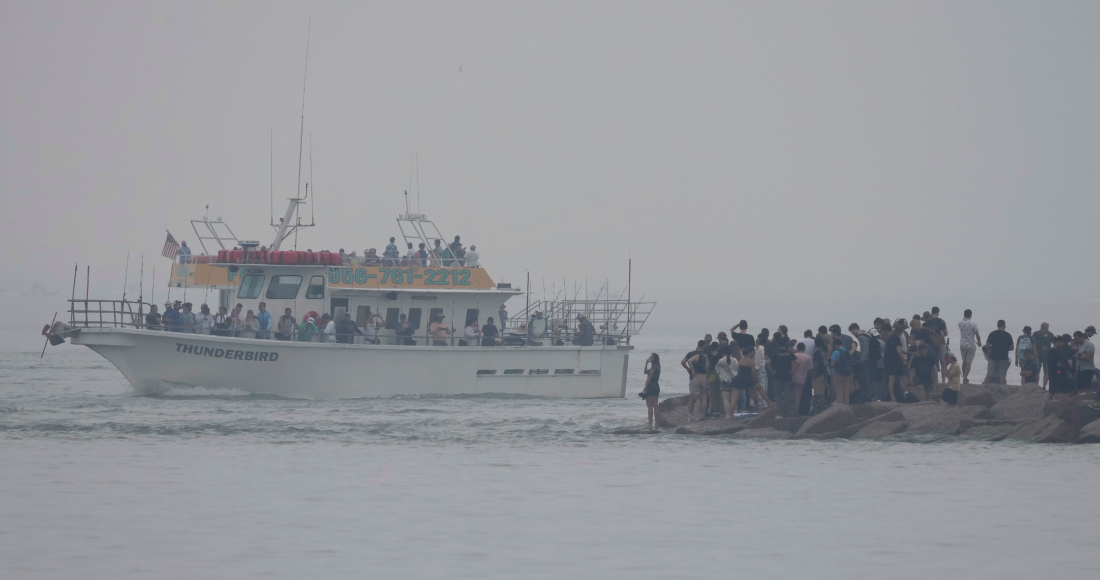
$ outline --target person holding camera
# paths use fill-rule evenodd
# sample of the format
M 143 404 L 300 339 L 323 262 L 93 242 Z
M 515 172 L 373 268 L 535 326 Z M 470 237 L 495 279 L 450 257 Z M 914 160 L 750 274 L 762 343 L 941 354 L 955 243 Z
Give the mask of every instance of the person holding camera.
M 646 403 L 648 415 L 648 428 L 652 430 L 658 428 L 658 418 L 659 414 L 658 401 L 660 390 L 659 381 L 661 370 L 659 355 L 653 352 L 646 361 L 643 372 L 647 376 L 644 389 L 639 395 Z

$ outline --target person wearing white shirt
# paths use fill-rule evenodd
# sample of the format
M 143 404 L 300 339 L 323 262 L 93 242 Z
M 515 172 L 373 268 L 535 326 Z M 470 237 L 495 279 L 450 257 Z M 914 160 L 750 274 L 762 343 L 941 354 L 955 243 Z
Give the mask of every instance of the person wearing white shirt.
M 384 319 L 377 313 L 372 313 L 369 306 L 367 310 L 366 322 L 364 326 L 364 341 L 370 344 L 379 344 L 378 333 L 379 326 L 380 321 L 384 326 Z
M 479 254 L 476 250 L 476 245 L 471 245 L 469 250 L 465 253 L 465 266 L 472 268 L 480 268 L 479 259 Z
M 322 333 L 322 343 L 336 343 L 336 331 L 335 324 L 331 317 L 327 313 L 322 316 L 322 322 L 323 326 Z
M 214 318 L 208 305 L 204 304 L 200 307 L 200 314 L 196 315 L 195 332 L 199 334 L 211 335 L 214 324 Z
M 475 318 L 468 323 L 464 330 L 464 338 L 469 346 L 479 346 L 482 333 L 479 327 L 478 321 Z

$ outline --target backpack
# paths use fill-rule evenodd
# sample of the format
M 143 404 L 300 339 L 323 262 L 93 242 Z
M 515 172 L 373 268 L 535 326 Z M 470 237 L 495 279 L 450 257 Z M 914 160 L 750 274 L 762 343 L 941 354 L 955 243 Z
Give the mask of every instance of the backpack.
M 869 361 L 878 361 L 883 357 L 882 348 L 878 338 L 870 335 L 868 335 L 868 345 L 867 352 Z
M 850 353 L 845 349 L 841 351 L 837 361 L 836 370 L 837 374 L 847 376 L 852 374 L 853 370 L 853 359 Z
M 939 347 L 944 344 L 944 339 L 942 335 L 938 332 L 931 328 L 926 328 L 922 329 L 925 330 L 924 337 L 932 346 Z
M 720 381 L 724 383 L 729 383 L 734 380 L 735 374 L 731 367 L 724 359 L 720 359 L 715 368 Z

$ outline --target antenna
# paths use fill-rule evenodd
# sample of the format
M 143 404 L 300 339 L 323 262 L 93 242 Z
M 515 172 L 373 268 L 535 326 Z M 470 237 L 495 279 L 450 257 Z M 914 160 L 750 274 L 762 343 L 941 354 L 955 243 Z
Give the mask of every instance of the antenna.
M 406 208 L 406 213 L 411 213 L 410 206 L 409 208 L 408 190 L 405 190 L 404 194 L 405 198 Z
M 310 174 L 309 175 L 310 179 L 310 183 L 314 183 L 314 196 L 310 197 L 311 207 L 311 226 L 315 224 L 315 212 L 315 205 L 314 201 L 315 195 L 315 185 L 313 176 L 312 157 L 312 134 L 311 132 L 309 142 L 310 146 L 309 163 Z M 309 195 L 308 188 L 307 189 L 307 196 Z
M 273 215 L 273 130 L 271 130 L 270 137 L 270 147 L 269 152 L 270 158 L 269 162 L 270 162 L 269 168 L 270 176 L 269 196 L 270 202 L 270 225 L 274 226 Z
M 418 157 L 418 152 L 414 151 L 415 158 L 416 176 L 416 188 L 418 207 L 418 213 L 421 213 L 420 198 L 419 178 Z
M 302 107 L 300 129 L 300 146 L 299 157 L 298 180 L 296 187 L 296 193 L 300 198 L 301 188 L 302 152 L 304 132 L 304 116 L 306 88 L 306 81 L 308 77 L 308 59 L 309 43 L 311 27 L 311 14 L 307 26 L 307 38 L 305 64 L 305 68 L 303 78 L 303 88 Z
M 128 272 L 129 252 L 127 252 L 126 267 L 124 277 L 124 282 L 123 295 L 122 299 L 125 303 L 126 292 L 126 288 L 128 281 Z

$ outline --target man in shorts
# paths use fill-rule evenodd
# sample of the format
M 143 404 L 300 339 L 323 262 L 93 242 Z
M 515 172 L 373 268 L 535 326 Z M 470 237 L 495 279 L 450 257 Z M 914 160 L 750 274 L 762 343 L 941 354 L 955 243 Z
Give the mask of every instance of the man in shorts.
M 958 324 L 960 331 L 960 340 L 959 345 L 962 368 L 963 383 L 969 383 L 968 377 L 977 349 L 982 347 L 978 325 L 971 320 L 972 312 L 969 308 L 964 311 L 964 319 Z
M 1052 347 L 1054 335 L 1049 329 L 1049 323 L 1043 321 L 1039 330 L 1032 333 L 1033 344 L 1036 354 L 1036 360 L 1042 369 L 1043 375 L 1042 387 L 1046 390 L 1049 380 L 1049 375 L 1048 354 Z

